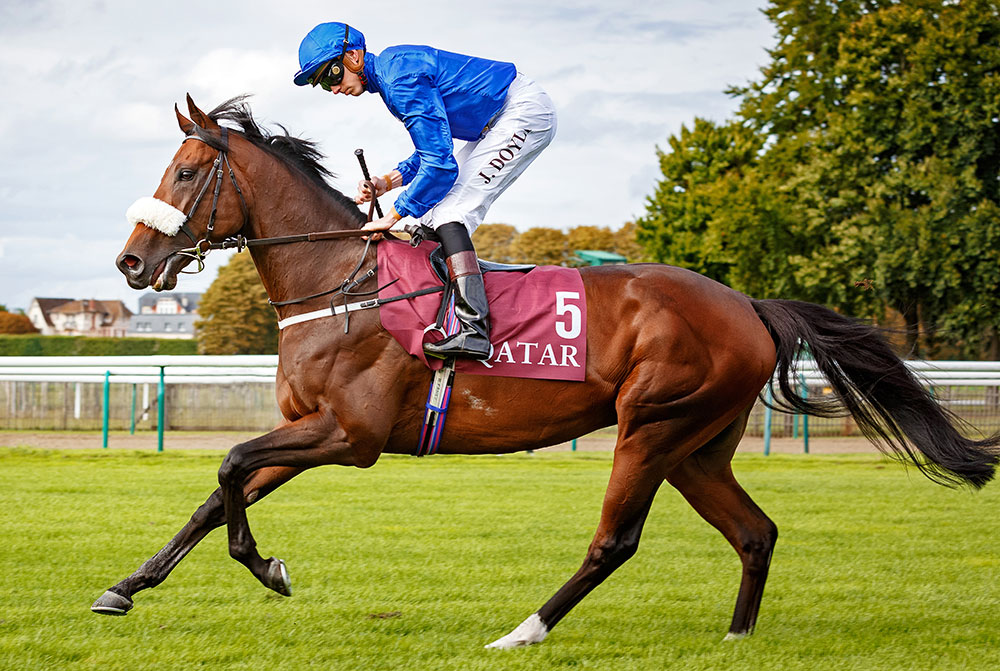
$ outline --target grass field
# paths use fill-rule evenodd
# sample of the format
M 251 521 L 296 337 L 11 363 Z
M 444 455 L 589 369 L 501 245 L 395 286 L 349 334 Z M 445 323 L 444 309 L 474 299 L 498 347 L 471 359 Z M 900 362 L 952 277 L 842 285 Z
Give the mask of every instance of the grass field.
M 1000 669 L 1000 484 L 976 494 L 944 489 L 901 467 L 872 456 L 738 456 L 734 468 L 743 485 L 778 524 L 780 533 L 756 635 L 743 641 L 723 643 L 736 595 L 740 567 L 734 551 L 669 486 L 662 489 L 650 515 L 638 555 L 581 603 L 539 646 L 511 651 L 483 650 L 483 645 L 506 633 L 539 607 L 579 566 L 596 524 L 612 456 L 602 453 L 514 455 L 501 457 L 386 458 L 368 471 L 331 467 L 303 474 L 249 511 L 262 555 L 277 555 L 288 562 L 295 596 L 285 599 L 265 589 L 228 555 L 223 530 L 216 531 L 188 556 L 163 585 L 136 595 L 136 608 L 124 619 L 93 615 L 88 605 L 107 588 L 131 572 L 174 534 L 215 485 L 220 454 L 111 452 L 5 449 L 0 458 L 0 669 L 366 669 L 824 669 Z

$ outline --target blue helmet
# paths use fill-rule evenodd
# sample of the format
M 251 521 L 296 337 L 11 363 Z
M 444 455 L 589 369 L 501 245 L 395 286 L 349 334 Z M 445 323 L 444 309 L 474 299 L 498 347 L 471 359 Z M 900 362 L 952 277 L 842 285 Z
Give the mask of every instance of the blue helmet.
M 319 66 L 343 54 L 345 50 L 365 49 L 365 38 L 361 32 L 340 22 L 331 22 L 318 25 L 309 32 L 302 41 L 299 48 L 300 71 L 295 74 L 293 81 L 297 86 L 307 85 L 309 78 Z

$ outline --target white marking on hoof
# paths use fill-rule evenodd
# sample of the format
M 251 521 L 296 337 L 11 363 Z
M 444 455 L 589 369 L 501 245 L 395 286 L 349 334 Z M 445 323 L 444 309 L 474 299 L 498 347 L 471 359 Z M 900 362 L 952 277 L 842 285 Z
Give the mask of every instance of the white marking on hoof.
M 730 632 L 722 639 L 725 641 L 737 641 L 746 638 L 749 634 L 745 632 L 743 633 L 738 633 Z
M 509 634 L 485 646 L 485 648 L 508 649 L 539 643 L 545 639 L 549 630 L 536 613 L 530 616 Z

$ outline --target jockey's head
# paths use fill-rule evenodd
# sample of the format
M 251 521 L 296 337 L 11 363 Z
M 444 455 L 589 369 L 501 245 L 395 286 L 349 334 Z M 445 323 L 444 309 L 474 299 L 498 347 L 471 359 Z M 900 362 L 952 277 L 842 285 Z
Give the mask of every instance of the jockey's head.
M 361 32 L 343 23 L 332 22 L 321 24 L 312 29 L 301 42 L 299 49 L 300 70 L 296 74 L 293 80 L 296 85 L 303 86 L 309 84 L 314 87 L 318 85 L 327 91 L 357 96 L 364 91 L 363 69 L 365 46 L 365 38 Z

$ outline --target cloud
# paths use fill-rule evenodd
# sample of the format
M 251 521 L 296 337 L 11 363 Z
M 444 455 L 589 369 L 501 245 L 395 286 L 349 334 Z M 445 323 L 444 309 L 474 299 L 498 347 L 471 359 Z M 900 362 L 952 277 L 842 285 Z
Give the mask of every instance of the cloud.
M 642 212 L 658 171 L 655 148 L 696 116 L 724 120 L 737 105 L 722 90 L 753 77 L 771 39 L 770 25 L 746 0 L 693 3 L 670 0 L 622 9 L 599 0 L 510 1 L 485 5 L 436 0 L 419 3 L 384 0 L 376 5 L 333 6 L 322 0 L 303 0 L 294 6 L 262 0 L 226 1 L 200 5 L 195 16 L 169 3 L 134 3 L 123 0 L 5 0 L 0 3 L 0 79 L 7 104 L 0 107 L 0 230 L 4 255 L 0 267 L 0 303 L 25 308 L 33 295 L 73 295 L 136 300 L 112 264 L 129 232 L 122 213 L 137 197 L 152 194 L 181 139 L 171 108 L 189 92 L 205 110 L 237 94 L 250 93 L 255 118 L 272 129 L 280 122 L 294 135 L 318 140 L 338 189 L 352 194 L 360 174 L 353 149 L 363 146 L 372 172 L 384 173 L 413 151 L 408 133 L 374 94 L 351 100 L 292 85 L 299 41 L 315 23 L 342 19 L 362 29 L 373 52 L 393 44 L 416 43 L 513 62 L 549 92 L 557 106 L 560 127 L 554 142 L 491 210 L 487 221 L 506 221 L 522 228 L 544 225 L 564 228 L 582 223 L 616 226 Z M 182 289 L 196 291 L 210 284 L 219 256 L 204 275 L 183 277 Z

